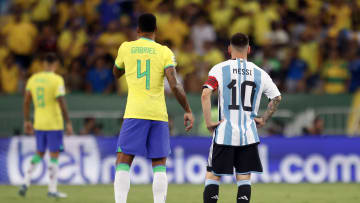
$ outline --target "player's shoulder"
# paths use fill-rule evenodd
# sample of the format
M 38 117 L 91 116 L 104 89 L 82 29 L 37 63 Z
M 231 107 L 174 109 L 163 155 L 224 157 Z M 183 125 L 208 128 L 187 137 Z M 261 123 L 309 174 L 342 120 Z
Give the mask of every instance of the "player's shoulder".
M 121 48 L 125 48 L 129 46 L 132 42 L 135 42 L 133 41 L 125 41 L 121 43 L 119 49 Z
M 230 64 L 230 60 L 226 60 L 226 61 L 221 62 L 215 65 L 210 69 L 210 73 L 218 73 L 223 70 L 221 69 L 226 66 L 229 66 Z

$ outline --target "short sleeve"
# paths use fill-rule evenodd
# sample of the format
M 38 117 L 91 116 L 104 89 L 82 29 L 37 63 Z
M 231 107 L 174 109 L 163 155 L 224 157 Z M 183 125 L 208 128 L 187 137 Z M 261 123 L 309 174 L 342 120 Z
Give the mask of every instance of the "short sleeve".
M 218 87 L 218 81 L 216 73 L 216 69 L 214 68 L 212 68 L 209 72 L 208 78 L 206 82 L 204 83 L 203 88 L 208 88 L 212 90 L 216 90 Z
M 120 47 L 119 46 L 118 54 L 115 61 L 115 66 L 119 69 L 123 69 L 125 68 L 124 61 L 124 55 L 125 43 L 126 42 L 122 43 Z
M 62 77 L 61 76 L 58 80 L 56 87 L 55 94 L 55 96 L 56 98 L 61 96 L 65 96 L 65 88 L 64 81 Z
M 33 79 L 29 78 L 26 84 L 26 88 L 25 86 L 26 91 L 31 91 L 32 85 L 32 80 Z
M 264 87 L 263 92 L 269 99 L 273 99 L 274 98 L 281 95 L 281 94 L 277 87 L 268 74 L 265 74 L 264 81 Z
M 165 61 L 164 65 L 164 69 L 171 67 L 176 67 L 177 63 L 176 64 L 176 59 L 174 53 L 167 47 L 165 47 L 164 50 L 164 63 Z

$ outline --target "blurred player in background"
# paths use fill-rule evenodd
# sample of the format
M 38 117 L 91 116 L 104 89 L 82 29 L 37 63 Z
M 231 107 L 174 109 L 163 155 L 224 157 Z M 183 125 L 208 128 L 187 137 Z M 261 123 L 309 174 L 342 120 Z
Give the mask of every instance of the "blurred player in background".
M 192 128 L 194 120 L 191 109 L 182 86 L 177 80 L 175 67 L 176 63 L 174 54 L 170 49 L 155 42 L 156 20 L 155 16 L 151 14 L 144 14 L 139 17 L 137 31 L 140 39 L 129 42 L 125 42 L 120 46 L 113 71 L 116 78 L 120 78 L 124 73 L 128 86 L 128 95 L 126 108 L 123 123 L 118 140 L 117 151 L 116 172 L 114 184 L 115 196 L 116 203 L 125 203 L 130 186 L 130 179 L 129 170 L 135 155 L 140 155 L 152 159 L 153 173 L 153 189 L 154 203 L 164 203 L 166 199 L 167 187 L 168 183 L 166 173 L 166 159 L 170 152 L 168 117 L 165 100 L 164 89 L 164 76 L 166 76 L 172 91 L 179 102 L 185 111 L 184 118 L 184 124 L 188 132 Z
M 204 86 L 202 94 L 202 106 L 207 128 L 212 132 L 213 140 L 209 155 L 205 186 L 203 197 L 205 203 L 216 203 L 218 199 L 220 177 L 224 175 L 233 175 L 235 169 L 238 188 L 237 203 L 249 203 L 251 194 L 251 173 L 260 173 L 263 171 L 258 151 L 259 138 L 256 127 L 260 128 L 267 122 L 276 110 L 281 100 L 280 92 L 268 74 L 251 62 L 247 61 L 247 55 L 250 51 L 249 41 L 248 36 L 238 33 L 232 36 L 228 50 L 231 55 L 231 59 L 223 62 L 216 65 L 210 70 L 208 79 Z M 218 122 L 211 121 L 211 95 L 214 90 L 218 90 L 219 98 L 218 105 L 219 117 Z M 267 110 L 262 117 L 256 117 L 260 103 L 262 92 L 270 99 Z
M 44 156 L 46 149 L 50 150 L 49 177 L 48 197 L 64 198 L 68 195 L 57 191 L 58 161 L 59 152 L 63 151 L 63 127 L 64 129 L 63 116 L 66 122 L 66 128 L 68 135 L 73 133 L 72 125 L 68 113 L 64 96 L 65 96 L 65 90 L 64 81 L 62 77 L 54 72 L 59 65 L 59 58 L 54 54 L 47 54 L 44 59 L 44 71 L 37 73 L 30 77 L 26 85 L 26 89 L 24 101 L 24 128 L 26 134 L 32 134 L 35 129 L 37 152 L 33 157 L 29 168 L 25 173 L 25 178 L 24 183 L 21 187 L 19 193 L 21 196 L 25 196 L 27 190 L 30 185 L 32 173 L 35 171 L 37 165 L 40 163 Z M 34 128 L 32 125 L 30 118 L 30 105 L 32 99 L 34 106 Z

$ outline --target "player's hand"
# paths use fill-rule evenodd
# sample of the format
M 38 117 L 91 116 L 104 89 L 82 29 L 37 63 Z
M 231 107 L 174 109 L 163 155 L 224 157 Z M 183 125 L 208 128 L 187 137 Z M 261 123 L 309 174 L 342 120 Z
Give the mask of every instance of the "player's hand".
M 266 122 L 265 122 L 264 118 L 260 117 L 256 117 L 258 118 L 254 118 L 254 119 L 256 123 L 257 128 L 260 128 L 264 126 Z
M 192 112 L 186 112 L 184 115 L 184 124 L 186 132 L 187 132 L 192 129 L 194 121 L 194 118 Z
M 28 135 L 32 135 L 34 133 L 33 130 L 33 126 L 31 122 L 32 121 L 25 121 L 24 124 L 24 133 Z
M 220 125 L 223 120 L 216 122 L 210 122 L 208 125 L 207 123 L 207 128 L 212 134 L 214 130 Z
M 73 131 L 72 123 L 70 122 L 69 121 L 66 125 L 66 135 L 73 135 L 74 134 Z

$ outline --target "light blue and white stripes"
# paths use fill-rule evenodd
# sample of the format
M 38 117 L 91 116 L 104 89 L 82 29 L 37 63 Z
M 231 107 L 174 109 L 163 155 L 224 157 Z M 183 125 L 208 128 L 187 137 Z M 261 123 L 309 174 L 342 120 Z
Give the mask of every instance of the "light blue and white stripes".
M 219 64 L 214 67 L 211 72 L 217 78 L 219 86 L 218 90 L 219 92 L 219 113 L 224 121 L 219 125 L 215 132 L 215 142 L 219 144 L 235 146 L 240 146 L 247 145 L 259 142 L 259 137 L 254 119 L 257 115 L 258 110 L 263 89 L 264 81 L 263 77 L 266 73 L 259 68 L 254 64 L 243 59 L 238 59 L 234 60 L 229 60 Z M 235 86 L 230 87 L 233 83 Z M 236 99 L 231 97 L 236 96 Z

